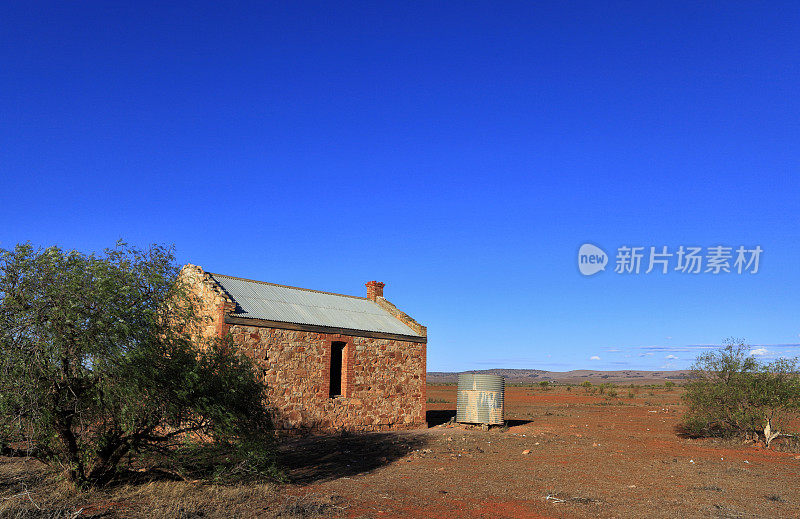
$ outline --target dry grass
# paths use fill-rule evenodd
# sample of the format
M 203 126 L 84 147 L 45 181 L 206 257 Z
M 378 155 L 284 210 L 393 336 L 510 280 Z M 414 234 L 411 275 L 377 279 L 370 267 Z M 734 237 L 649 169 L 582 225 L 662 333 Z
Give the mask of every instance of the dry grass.
M 280 485 L 257 483 L 226 485 L 164 480 L 121 485 L 105 489 L 77 492 L 46 467 L 35 461 L 0 458 L 0 519 L 48 518 L 59 519 L 85 517 L 118 517 L 164 519 L 170 518 L 257 517 L 291 519 L 325 517 L 335 517 L 343 510 L 342 499 L 335 495 L 317 495 L 293 496 L 286 491 L 292 487 Z
M 506 394 L 508 427 L 486 430 L 447 423 L 455 414 L 456 386 L 430 386 L 428 397 L 445 402 L 429 405 L 428 421 L 444 426 L 416 431 L 283 438 L 275 453 L 288 483 L 215 484 L 177 480 L 162 474 L 106 489 L 77 494 L 38 462 L 0 458 L 0 519 L 35 517 L 69 518 L 76 517 L 184 518 L 245 517 L 287 518 L 350 517 L 420 518 L 441 517 L 599 518 L 750 517 L 800 518 L 800 456 L 792 439 L 782 438 L 769 449 L 739 440 L 695 439 L 681 434 L 681 389 L 654 388 L 652 397 L 640 392 L 640 398 L 606 401 L 605 396 L 556 386 L 550 392 L 510 386 Z M 187 477 L 196 477 L 195 472 L 182 472 Z
M 67 518 L 88 517 L 173 518 L 217 517 L 306 518 L 341 516 L 347 505 L 337 492 L 320 492 L 310 487 L 318 483 L 370 473 L 395 461 L 422 447 L 423 443 L 417 436 L 391 433 L 366 433 L 284 438 L 275 452 L 290 484 L 235 480 L 229 477 L 217 485 L 217 479 L 192 479 L 215 473 L 214 468 L 225 461 L 211 458 L 196 460 L 195 467 L 203 470 L 183 472 L 161 470 L 158 462 L 146 473 L 142 467 L 125 475 L 123 482 L 101 489 L 78 492 L 59 477 L 58 472 L 36 461 L 0 457 L 0 519 L 19 519 L 31 517 Z

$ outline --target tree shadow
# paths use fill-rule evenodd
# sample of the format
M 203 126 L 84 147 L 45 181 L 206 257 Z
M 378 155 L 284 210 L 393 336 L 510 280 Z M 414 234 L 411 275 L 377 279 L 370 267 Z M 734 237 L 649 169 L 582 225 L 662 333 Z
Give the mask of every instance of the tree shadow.
M 679 423 L 673 426 L 673 430 L 676 435 L 677 436 L 682 439 L 698 439 L 703 438 L 703 435 L 693 432 L 682 423 Z
M 369 472 L 398 460 L 415 450 L 424 447 L 426 441 L 424 437 L 406 433 L 402 434 L 393 432 L 363 432 L 358 433 L 344 433 L 325 435 L 312 435 L 301 438 L 285 439 L 279 443 L 277 456 L 279 465 L 292 483 L 305 485 L 316 482 L 327 481 Z
M 30 458 L 12 457 L 0 456 L 0 494 L 7 491 L 11 491 L 15 489 L 20 490 L 31 487 L 35 487 L 41 483 L 47 476 L 47 466 L 36 460 Z

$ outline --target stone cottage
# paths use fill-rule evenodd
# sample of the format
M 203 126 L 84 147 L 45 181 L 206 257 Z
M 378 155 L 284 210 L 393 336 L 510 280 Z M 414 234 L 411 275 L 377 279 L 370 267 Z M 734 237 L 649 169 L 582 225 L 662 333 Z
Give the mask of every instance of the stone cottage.
M 206 272 L 199 266 L 186 265 L 181 273 L 201 300 L 204 314 L 207 318 L 204 333 L 208 336 L 223 336 L 230 332 L 235 344 L 254 360 L 268 389 L 268 403 L 274 409 L 276 424 L 284 428 L 375 430 L 418 427 L 426 425 L 426 328 L 398 309 L 383 297 L 384 284 L 373 280 L 367 283 L 366 298 L 279 285 Z

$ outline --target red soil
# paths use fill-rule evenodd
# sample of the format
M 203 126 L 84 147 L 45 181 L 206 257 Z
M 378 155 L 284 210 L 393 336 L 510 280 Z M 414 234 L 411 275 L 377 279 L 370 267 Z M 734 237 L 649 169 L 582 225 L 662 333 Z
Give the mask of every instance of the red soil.
M 537 388 L 509 387 L 506 396 L 506 418 L 512 420 L 507 432 L 495 427 L 489 431 L 457 425 L 401 434 L 423 442 L 405 455 L 375 469 L 352 476 L 312 483 L 303 488 L 307 492 L 333 492 L 348 502 L 347 517 L 428 518 L 475 517 L 499 518 L 614 517 L 800 517 L 800 453 L 780 452 L 746 444 L 682 438 L 678 427 L 683 410 L 680 401 L 681 389 L 633 388 L 633 398 L 628 398 L 628 388 L 616 389 L 624 398 L 607 399 L 574 386 L 570 392 L 561 387 L 547 391 Z M 429 411 L 455 411 L 455 386 L 429 386 L 428 398 L 446 402 L 429 403 Z

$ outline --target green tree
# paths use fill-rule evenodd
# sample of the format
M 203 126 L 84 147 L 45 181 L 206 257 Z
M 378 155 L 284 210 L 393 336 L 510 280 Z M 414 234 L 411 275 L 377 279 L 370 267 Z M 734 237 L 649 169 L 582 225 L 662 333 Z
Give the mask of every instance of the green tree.
M 800 410 L 800 373 L 798 369 L 797 359 L 781 359 L 769 364 L 763 364 L 749 354 L 750 348 L 743 340 L 727 339 L 722 349 L 707 352 L 698 356 L 689 381 L 685 386 L 684 400 L 688 408 L 683 423 L 689 431 L 698 435 L 726 436 L 763 434 L 765 442 L 769 444 L 776 435 L 776 431 L 787 426 L 787 418 Z
M 9 250 L 0 249 L 0 449 L 4 455 L 26 455 L 64 467 L 68 479 L 80 487 L 104 484 L 114 476 L 122 460 L 135 454 L 156 451 L 167 453 L 188 436 L 255 449 L 267 448 L 263 440 L 270 423 L 264 403 L 264 387 L 256 380 L 253 365 L 226 340 L 203 340 L 194 333 L 202 323 L 191 291 L 181 283 L 172 248 L 153 245 L 143 251 L 120 243 L 100 255 L 66 251 L 56 247 L 37 249 L 26 243 Z

